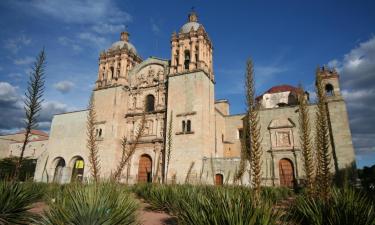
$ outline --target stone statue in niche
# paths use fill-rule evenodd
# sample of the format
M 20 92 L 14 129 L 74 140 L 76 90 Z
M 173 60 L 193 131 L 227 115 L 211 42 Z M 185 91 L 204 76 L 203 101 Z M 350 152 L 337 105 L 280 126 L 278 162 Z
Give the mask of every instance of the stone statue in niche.
M 290 135 L 290 133 L 288 132 L 277 132 L 277 146 L 280 147 L 286 147 L 291 146 Z

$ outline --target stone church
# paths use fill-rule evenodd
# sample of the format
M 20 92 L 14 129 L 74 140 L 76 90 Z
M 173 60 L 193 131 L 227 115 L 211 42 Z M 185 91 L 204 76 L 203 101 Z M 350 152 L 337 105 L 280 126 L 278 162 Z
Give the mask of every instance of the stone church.
M 130 183 L 161 181 L 165 176 L 168 183 L 196 183 L 215 184 L 232 183 L 240 162 L 241 142 L 244 114 L 231 115 L 229 111 L 229 102 L 225 100 L 215 100 L 215 78 L 213 68 L 213 44 L 203 25 L 199 23 L 196 12 L 191 12 L 188 16 L 188 20 L 179 30 L 171 35 L 171 57 L 167 60 L 154 57 L 143 60 L 129 40 L 129 33 L 121 32 L 120 39 L 99 55 L 98 75 L 93 93 L 97 117 L 96 130 L 96 138 L 99 148 L 101 175 L 104 179 L 109 178 L 116 168 L 121 156 L 121 139 L 125 136 L 130 144 L 134 139 L 144 113 L 145 113 L 145 129 L 134 154 L 122 174 L 120 181 Z M 299 89 L 289 85 L 279 85 L 271 88 L 256 99 L 261 105 L 260 116 L 262 139 L 262 176 L 264 185 L 277 185 L 290 186 L 303 180 L 304 175 L 299 138 L 297 95 Z M 38 158 L 35 176 L 36 181 L 65 183 L 77 180 L 90 181 L 90 165 L 88 159 L 86 124 L 88 110 L 58 114 L 53 117 L 47 149 Z M 339 75 L 335 70 L 321 68 L 319 75 L 323 76 L 328 97 L 328 108 L 333 172 L 355 163 L 355 158 L 345 102 L 340 92 Z M 165 158 L 163 153 L 166 148 L 168 128 L 172 119 L 172 146 L 168 174 L 165 169 Z M 314 121 L 314 104 L 309 104 L 311 121 Z M 249 184 L 249 176 L 245 174 L 242 184 Z

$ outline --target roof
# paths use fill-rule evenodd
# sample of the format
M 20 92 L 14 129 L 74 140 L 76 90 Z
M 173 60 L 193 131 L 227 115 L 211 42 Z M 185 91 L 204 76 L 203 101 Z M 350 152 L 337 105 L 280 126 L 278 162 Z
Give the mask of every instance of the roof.
M 124 41 L 120 40 L 121 41 L 117 41 L 113 43 L 109 49 L 110 51 L 113 50 L 124 48 L 124 47 L 127 48 L 127 49 L 135 54 L 137 54 L 136 47 L 135 49 L 134 45 L 129 42 Z
M 189 33 L 192 28 L 195 31 L 199 30 L 197 29 L 202 25 L 197 22 L 189 22 L 185 24 L 181 27 L 180 32 L 185 33 Z
M 297 94 L 302 92 L 302 88 L 301 90 L 300 88 L 285 84 L 281 85 L 274 86 L 269 89 L 261 95 L 257 97 L 256 96 L 256 100 L 260 100 L 264 94 L 270 94 L 284 92 L 289 92 Z
M 45 131 L 37 130 L 33 129 L 32 131 L 31 129 L 31 134 L 38 135 L 42 136 L 49 137 L 48 133 L 44 132 Z M 20 131 L 13 134 L 24 134 L 25 132 L 25 130 Z

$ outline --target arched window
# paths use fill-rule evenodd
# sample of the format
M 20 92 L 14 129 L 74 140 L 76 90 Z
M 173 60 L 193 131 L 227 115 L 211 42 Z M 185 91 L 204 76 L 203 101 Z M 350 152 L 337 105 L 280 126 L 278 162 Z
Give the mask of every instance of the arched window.
M 182 121 L 182 132 L 185 132 L 186 126 L 186 122 L 184 121 Z
M 328 83 L 328 84 L 325 85 L 325 89 L 327 97 L 328 96 L 333 96 L 334 94 L 334 89 L 332 85 Z
M 147 95 L 146 98 L 146 112 L 150 112 L 154 111 L 154 109 L 155 97 L 152 95 Z
M 102 129 L 100 127 L 99 132 L 99 137 L 103 136 L 102 135 Z
M 184 53 L 185 56 L 184 67 L 187 71 L 189 69 L 190 59 L 190 51 L 188 50 L 187 49 Z

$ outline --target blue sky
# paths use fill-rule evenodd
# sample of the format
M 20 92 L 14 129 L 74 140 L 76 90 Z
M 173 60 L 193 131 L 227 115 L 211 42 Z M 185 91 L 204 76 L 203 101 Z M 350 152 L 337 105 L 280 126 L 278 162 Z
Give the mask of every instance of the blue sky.
M 302 83 L 309 90 L 313 90 L 314 71 L 317 66 L 324 64 L 337 67 L 341 75 L 341 88 L 347 102 L 356 152 L 359 166 L 375 164 L 375 109 L 375 1 L 278 1 L 200 1 L 196 0 L 152 1 L 140 0 L 136 1 L 94 0 L 34 0 L 30 1 L 14 0 L 2 0 L 0 4 L 0 94 L 0 133 L 21 129 L 22 108 L 21 102 L 28 76 L 30 65 L 41 48 L 45 47 L 47 54 L 47 73 L 45 97 L 40 127 L 48 130 L 53 113 L 57 113 L 85 108 L 96 77 L 99 52 L 109 47 L 111 43 L 119 39 L 119 33 L 127 26 L 131 35 L 130 40 L 144 59 L 153 56 L 170 59 L 170 33 L 178 30 L 186 22 L 188 13 L 193 5 L 201 22 L 211 37 L 214 47 L 214 70 L 216 78 L 216 98 L 226 98 L 230 100 L 232 113 L 239 113 L 244 111 L 243 80 L 246 59 L 250 56 L 254 59 L 257 88 L 257 92 L 261 93 L 274 85 Z

